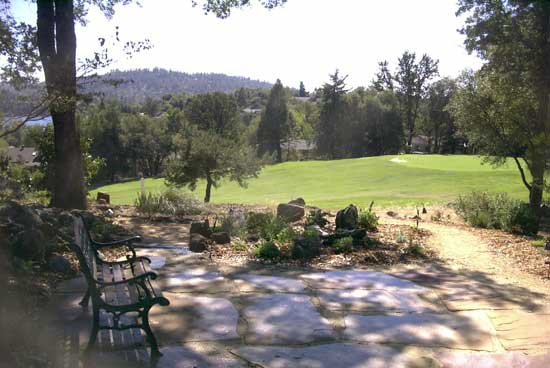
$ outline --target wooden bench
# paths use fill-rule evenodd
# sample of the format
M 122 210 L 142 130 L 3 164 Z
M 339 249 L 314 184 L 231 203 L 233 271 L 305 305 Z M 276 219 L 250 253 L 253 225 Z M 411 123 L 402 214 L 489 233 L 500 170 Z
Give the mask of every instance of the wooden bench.
M 71 248 L 77 255 L 81 270 L 86 278 L 88 289 L 81 303 L 86 308 L 90 297 L 92 301 L 93 317 L 93 324 L 85 354 L 86 357 L 95 346 L 98 334 L 102 330 L 114 330 L 121 331 L 140 329 L 144 331 L 151 348 L 150 362 L 153 366 L 161 355 L 156 339 L 150 327 L 148 314 L 150 309 L 155 305 L 168 306 L 169 302 L 162 294 L 155 281 L 158 275 L 150 269 L 150 260 L 145 257 L 138 257 L 131 243 L 139 238 L 132 238 L 110 243 L 100 243 L 93 241 L 87 228 L 82 218 L 76 218 L 74 223 L 75 235 L 75 244 L 71 244 Z M 119 261 L 106 261 L 99 252 L 102 247 L 128 245 L 132 254 L 127 256 L 125 260 Z M 104 312 L 110 317 L 107 323 L 100 323 L 100 312 Z M 117 341 L 112 341 L 112 345 L 116 345 Z M 114 334 L 107 334 L 115 339 Z

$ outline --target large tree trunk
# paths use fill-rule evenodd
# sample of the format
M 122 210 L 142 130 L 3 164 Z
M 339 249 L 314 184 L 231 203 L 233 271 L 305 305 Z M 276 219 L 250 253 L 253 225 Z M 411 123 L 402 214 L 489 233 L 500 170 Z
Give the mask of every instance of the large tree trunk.
M 52 205 L 56 207 L 86 209 L 86 196 L 84 186 L 84 175 L 80 139 L 75 119 L 76 101 L 76 39 L 74 25 L 73 3 L 69 0 L 37 0 L 37 38 L 41 61 L 43 66 L 49 102 L 49 109 L 52 117 L 54 128 L 55 156 L 55 174 L 52 198 Z

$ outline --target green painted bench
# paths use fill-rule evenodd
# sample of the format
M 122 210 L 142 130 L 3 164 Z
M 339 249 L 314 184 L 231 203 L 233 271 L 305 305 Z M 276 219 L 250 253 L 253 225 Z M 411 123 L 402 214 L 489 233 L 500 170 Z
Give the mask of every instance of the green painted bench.
M 78 259 L 80 268 L 86 279 L 88 289 L 81 303 L 85 308 L 88 304 L 88 299 L 92 300 L 93 322 L 89 340 L 85 353 L 85 357 L 89 356 L 96 343 L 98 333 L 103 330 L 120 330 L 120 334 L 102 334 L 103 345 L 109 345 L 115 348 L 119 343 L 131 341 L 139 342 L 139 336 L 135 333 L 140 329 L 144 331 L 151 348 L 150 361 L 153 366 L 161 355 L 158 344 L 149 324 L 149 311 L 155 305 L 166 306 L 170 303 L 163 295 L 155 281 L 157 275 L 150 267 L 150 260 L 146 257 L 138 257 L 131 242 L 138 241 L 137 237 L 110 243 L 100 243 L 93 241 L 83 219 L 79 217 L 74 222 L 75 238 L 75 243 L 70 245 Z M 100 253 L 101 248 L 128 245 L 131 254 L 121 261 L 107 261 Z M 105 322 L 100 321 L 100 313 L 106 314 Z

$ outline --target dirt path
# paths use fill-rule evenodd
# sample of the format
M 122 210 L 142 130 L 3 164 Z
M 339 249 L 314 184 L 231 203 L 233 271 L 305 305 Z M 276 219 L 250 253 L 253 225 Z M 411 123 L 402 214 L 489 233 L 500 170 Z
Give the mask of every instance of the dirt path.
M 497 282 L 521 286 L 539 293 L 545 294 L 550 302 L 550 282 L 520 270 L 508 259 L 494 252 L 486 241 L 479 235 L 471 231 L 466 226 L 439 224 L 428 222 L 421 222 L 419 227 L 430 231 L 432 235 L 428 241 L 429 246 L 438 252 L 440 258 L 449 264 L 451 268 L 458 270 L 462 269 L 481 272 L 488 274 Z M 391 224 L 406 224 L 411 225 L 411 221 L 400 220 L 389 218 L 383 218 L 380 222 Z

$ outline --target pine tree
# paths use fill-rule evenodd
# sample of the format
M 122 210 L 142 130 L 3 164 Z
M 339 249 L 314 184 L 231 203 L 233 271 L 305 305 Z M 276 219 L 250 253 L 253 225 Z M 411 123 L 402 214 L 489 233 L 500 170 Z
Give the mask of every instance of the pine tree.
M 299 89 L 299 93 L 298 96 L 301 97 L 306 97 L 308 96 L 308 92 L 306 91 L 305 86 L 302 80 L 300 83 Z
M 345 81 L 347 76 L 340 78 L 338 68 L 333 75 L 330 75 L 330 83 L 325 83 L 322 90 L 321 95 L 320 117 L 318 134 L 317 139 L 317 147 L 320 155 L 333 159 L 341 156 L 342 146 L 342 131 L 341 126 L 344 122 L 346 88 Z
M 270 93 L 266 107 L 262 115 L 257 134 L 259 147 L 259 154 L 262 155 L 266 153 L 270 154 L 277 152 L 277 161 L 282 163 L 282 152 L 281 143 L 288 138 L 289 133 L 288 114 L 287 102 L 284 89 L 280 80 L 277 80 Z

